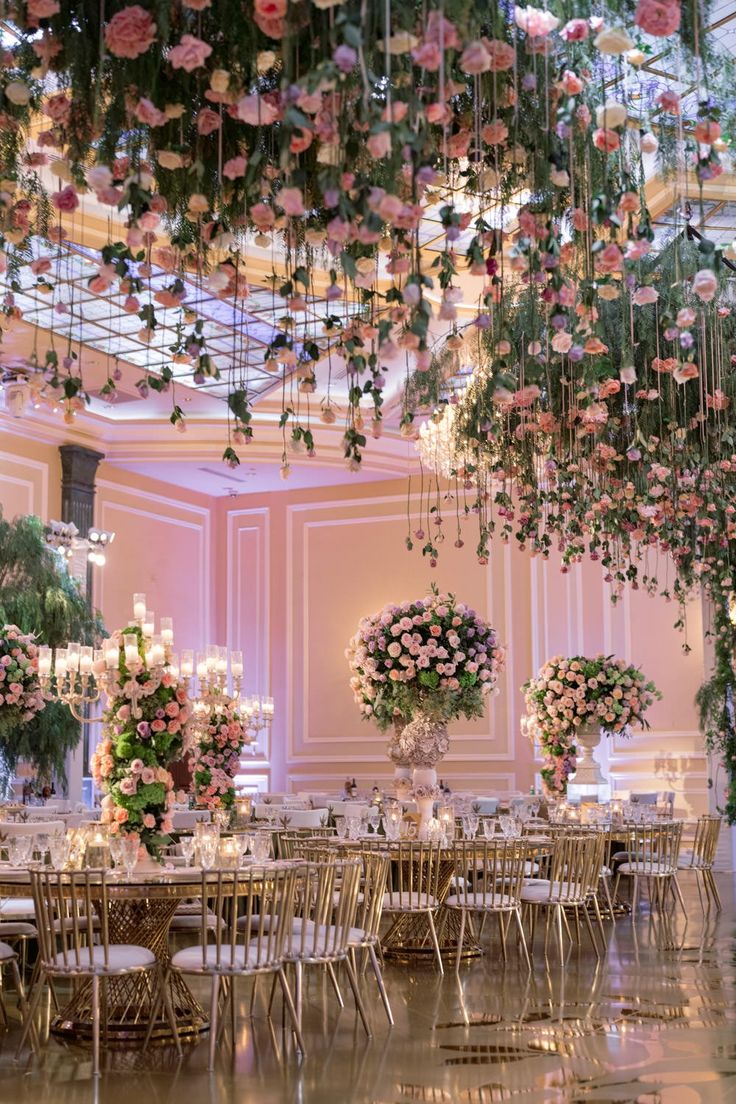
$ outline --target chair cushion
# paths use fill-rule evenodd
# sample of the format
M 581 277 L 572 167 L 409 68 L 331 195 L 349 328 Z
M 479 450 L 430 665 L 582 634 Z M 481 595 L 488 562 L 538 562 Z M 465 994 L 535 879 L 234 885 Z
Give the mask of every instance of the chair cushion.
M 649 863 L 641 861 L 620 863 L 617 868 L 617 873 L 624 875 L 636 874 L 646 876 L 669 876 L 675 872 L 676 867 L 658 867 Z
M 201 930 L 202 924 L 202 912 L 201 907 L 195 912 L 185 912 L 181 913 L 177 912 L 172 919 L 169 930 L 172 932 Z M 222 929 L 226 928 L 226 923 L 222 917 L 218 918 L 211 910 L 208 910 L 206 924 L 208 930 L 216 930 L 218 926 Z
M 321 925 L 317 926 L 311 921 L 306 921 L 285 940 L 285 957 L 289 958 L 306 957 L 330 957 L 336 954 L 342 955 L 344 950 L 342 943 L 342 930 L 338 933 L 334 925 Z M 353 945 L 361 946 L 364 932 L 360 929 L 350 929 L 347 941 L 352 933 L 358 941 Z
M 5 942 L 0 942 L 0 961 L 7 961 L 16 957 L 16 951 Z
M 508 895 L 489 891 L 479 892 L 470 892 L 465 895 L 453 895 L 448 897 L 444 903 L 448 907 L 484 910 L 485 909 L 507 909 L 515 906 L 514 899 Z
M 35 911 L 33 899 L 30 897 L 12 898 L 0 899 L 0 921 L 9 920 L 35 919 Z
M 36 937 L 38 933 L 36 928 L 33 924 L 19 921 L 17 922 L 0 922 L 0 938 Z
M 383 911 L 424 911 L 437 909 L 438 905 L 437 899 L 429 894 L 406 891 L 385 894 L 383 898 Z
M 574 883 L 558 882 L 551 883 L 545 879 L 538 879 L 530 883 L 524 885 L 521 892 L 521 903 L 535 904 L 552 903 L 569 901 L 573 904 L 575 900 L 583 901 L 583 886 Z
M 73 973 L 77 970 L 102 974 L 140 969 L 152 966 L 156 963 L 155 955 L 148 949 L 137 945 L 119 944 L 110 944 L 108 951 L 108 967 L 104 963 L 104 947 L 95 945 L 92 949 L 92 963 L 90 967 L 89 950 L 86 946 L 79 951 L 79 967 L 76 966 L 73 953 L 67 955 L 68 966 L 64 961 L 63 953 L 59 952 L 54 959 L 55 968 L 68 969 Z
M 171 960 L 171 965 L 184 972 L 191 971 L 217 972 L 217 949 L 215 945 L 208 945 L 204 957 L 201 943 L 176 951 Z M 233 948 L 229 945 L 220 946 L 220 972 L 240 972 L 258 967 L 259 959 L 257 952 L 254 948 L 246 948 L 242 943 Z

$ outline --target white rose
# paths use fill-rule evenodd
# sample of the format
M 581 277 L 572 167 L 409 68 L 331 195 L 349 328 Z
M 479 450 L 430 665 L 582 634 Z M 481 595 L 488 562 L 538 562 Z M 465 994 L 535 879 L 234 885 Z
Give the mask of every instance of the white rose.
M 613 100 L 607 100 L 604 104 L 598 107 L 596 114 L 596 118 L 597 126 L 601 128 L 616 128 L 625 124 L 627 116 L 626 108 L 618 102 Z
M 28 104 L 30 99 L 31 93 L 27 85 L 20 81 L 15 80 L 8 83 L 5 88 L 5 95 L 10 102 L 17 106 L 24 106 Z

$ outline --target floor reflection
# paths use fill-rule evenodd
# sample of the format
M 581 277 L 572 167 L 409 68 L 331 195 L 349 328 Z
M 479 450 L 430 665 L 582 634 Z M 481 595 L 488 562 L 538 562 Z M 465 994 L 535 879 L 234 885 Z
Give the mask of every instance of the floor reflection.
M 664 926 L 643 911 L 634 929 L 627 918 L 606 926 L 609 940 L 607 957 L 599 963 L 586 944 L 572 949 L 562 965 L 552 956 L 547 970 L 539 944 L 531 977 L 512 953 L 504 969 L 494 941 L 483 959 L 463 964 L 457 978 L 451 967 L 441 979 L 429 964 L 413 967 L 388 963 L 385 972 L 397 1025 L 388 1030 L 376 990 L 366 987 L 375 1036 L 367 1040 L 349 1002 L 341 1014 L 316 970 L 306 991 L 305 1022 L 308 1058 L 300 1065 L 278 1012 L 270 1022 L 265 1015 L 267 993 L 258 994 L 254 1021 L 246 1017 L 250 994 L 244 986 L 236 1056 L 224 1038 L 215 1074 L 206 1073 L 206 1044 L 187 1048 L 180 1064 L 171 1048 L 107 1052 L 99 1085 L 94 1086 L 88 1050 L 50 1042 L 41 1059 L 26 1055 L 16 1064 L 17 1021 L 0 1038 L 0 1104 L 36 1104 L 41 1098 L 59 1104 L 278 1104 L 489 1104 L 516 1099 L 531 1104 L 594 1102 L 598 1104 L 736 1104 L 736 913 L 733 882 L 720 877 L 724 913 L 704 915 L 694 891 L 688 895 L 688 918 L 679 911 Z

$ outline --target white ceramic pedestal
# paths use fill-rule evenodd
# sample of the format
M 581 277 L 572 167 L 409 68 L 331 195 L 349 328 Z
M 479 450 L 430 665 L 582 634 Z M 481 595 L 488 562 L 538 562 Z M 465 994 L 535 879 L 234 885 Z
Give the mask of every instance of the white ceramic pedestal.
M 593 750 L 600 745 L 601 739 L 600 728 L 592 726 L 582 726 L 577 732 L 575 742 L 578 749 L 575 775 L 571 780 L 576 787 L 595 792 L 600 785 L 605 784 L 605 780 L 602 774 L 598 762 L 594 759 Z
M 414 798 L 420 818 L 418 833 L 419 839 L 426 839 L 429 822 L 433 818 L 434 796 L 420 797 L 416 795 L 416 791 Z M 435 768 L 415 767 L 413 771 L 413 785 L 415 790 L 419 787 L 427 787 L 434 789 L 437 783 L 437 774 Z

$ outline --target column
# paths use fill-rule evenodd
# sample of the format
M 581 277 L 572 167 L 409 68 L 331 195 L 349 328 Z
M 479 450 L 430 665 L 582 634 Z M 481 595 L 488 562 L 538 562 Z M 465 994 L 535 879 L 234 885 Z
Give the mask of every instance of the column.
M 81 537 L 86 537 L 89 530 L 94 524 L 95 481 L 98 465 L 105 455 L 80 445 L 68 444 L 59 447 L 62 471 L 62 492 L 61 521 L 75 524 Z M 83 800 L 83 781 L 89 758 L 89 726 L 85 724 L 82 728 L 82 738 L 74 751 L 69 754 L 67 764 L 68 795 L 70 800 L 75 803 Z M 89 606 L 93 607 L 93 566 L 87 562 L 85 553 L 85 567 L 79 571 L 80 581 Z

